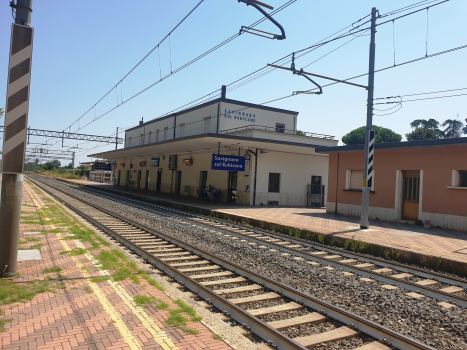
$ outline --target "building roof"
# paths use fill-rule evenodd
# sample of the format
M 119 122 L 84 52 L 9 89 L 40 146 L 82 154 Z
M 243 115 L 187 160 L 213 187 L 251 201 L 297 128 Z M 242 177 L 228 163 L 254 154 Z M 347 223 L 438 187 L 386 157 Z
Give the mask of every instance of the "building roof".
M 434 140 L 414 141 L 395 142 L 387 143 L 379 143 L 375 144 L 375 150 L 389 150 L 394 149 L 415 148 L 434 147 L 453 146 L 458 146 L 467 145 L 467 137 L 462 138 L 451 138 Z M 364 145 L 361 144 L 357 145 L 351 145 L 331 147 L 327 147 L 317 148 L 316 151 L 318 153 L 333 153 L 340 152 L 359 151 L 363 151 Z
M 220 147 L 221 152 L 227 149 L 236 149 L 238 144 L 244 149 L 248 148 L 253 149 L 258 148 L 264 150 L 304 154 L 315 154 L 315 147 L 322 147 L 322 145 L 283 141 L 221 134 L 199 134 L 150 144 L 131 147 L 88 155 L 89 157 L 109 159 L 148 157 L 163 155 L 198 153 L 216 151 Z
M 271 107 L 235 100 L 224 98 L 219 98 L 190 108 L 174 113 L 161 117 L 157 118 L 131 128 L 130 128 L 125 131 L 130 131 L 149 124 L 175 116 L 180 115 L 211 105 L 221 102 L 231 103 L 243 106 L 265 110 L 287 114 L 295 115 L 299 115 L 299 112 L 287 110 Z

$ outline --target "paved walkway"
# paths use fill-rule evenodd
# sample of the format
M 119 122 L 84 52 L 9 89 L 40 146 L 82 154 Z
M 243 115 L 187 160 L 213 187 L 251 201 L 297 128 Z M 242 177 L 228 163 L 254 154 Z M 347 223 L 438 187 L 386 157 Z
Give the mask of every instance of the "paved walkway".
M 186 349 L 194 350 L 207 349 L 232 349 L 225 342 L 214 338 L 214 334 L 200 321 L 193 321 L 187 313 L 180 313 L 187 321 L 186 325 L 178 327 L 168 325 L 169 311 L 181 308 L 168 295 L 149 283 L 157 278 L 145 279 L 128 260 L 118 257 L 107 242 L 101 239 L 72 216 L 26 181 L 23 190 L 24 201 L 22 209 L 20 252 L 24 259 L 35 258 L 41 260 L 24 260 L 18 262 L 18 275 L 14 278 L 0 280 L 0 349 L 54 349 L 58 350 L 73 349 L 132 349 L 161 349 L 165 350 Z M 134 296 L 145 296 L 149 302 L 142 307 L 137 306 Z M 124 273 L 123 268 L 131 273 L 116 281 L 109 277 L 117 272 Z M 104 256 L 112 256 L 108 262 Z
M 101 184 L 91 181 L 79 180 L 81 184 L 106 187 L 116 190 L 146 195 L 152 197 L 205 208 L 221 212 L 248 217 L 272 223 L 310 230 L 324 234 L 329 234 L 347 238 L 352 238 L 393 248 L 431 255 L 463 262 L 467 262 L 467 232 L 437 228 L 425 229 L 420 226 L 377 220 L 370 220 L 370 230 L 359 230 L 359 218 L 326 213 L 322 208 L 317 209 L 301 207 L 265 206 L 258 207 L 244 206 L 223 202 L 210 202 L 195 198 L 171 194 L 132 189 L 105 184 Z

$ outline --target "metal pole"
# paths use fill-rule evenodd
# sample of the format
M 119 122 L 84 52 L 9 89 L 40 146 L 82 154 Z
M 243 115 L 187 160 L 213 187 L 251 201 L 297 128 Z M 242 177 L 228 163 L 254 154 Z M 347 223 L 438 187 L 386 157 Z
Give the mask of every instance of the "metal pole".
M 74 178 L 74 172 L 75 156 L 75 152 L 73 152 L 72 159 L 72 178 Z
M 253 202 L 254 207 L 256 204 L 256 194 L 257 176 L 257 168 L 258 152 L 258 148 L 256 148 L 255 159 L 255 170 L 254 185 Z
M 28 98 L 22 103 L 27 103 L 25 110 L 26 114 L 24 122 L 25 135 L 23 145 L 22 154 L 16 156 L 14 161 L 8 160 L 7 162 L 7 157 L 11 157 L 11 153 L 7 156 L 5 139 L 7 135 L 5 130 L 4 144 L 3 147 L 2 178 L 0 204 L 0 275 L 5 277 L 15 275 L 17 271 L 17 261 L 22 195 L 24 156 L 25 145 L 27 141 L 27 124 Z M 16 13 L 15 24 L 27 27 L 31 25 L 32 0 L 17 0 L 17 5 L 12 4 L 16 9 Z M 19 39 L 11 35 L 10 60 L 10 65 L 12 61 L 12 57 L 16 52 L 12 48 L 18 46 L 30 46 L 32 51 L 32 30 L 27 30 L 17 31 Z M 7 101 L 5 120 L 11 122 L 15 120 L 21 120 L 14 114 L 17 113 L 16 106 L 11 107 Z M 15 166 L 11 164 L 19 161 L 22 163 Z M 30 32 L 31 36 L 28 43 L 27 36 Z M 22 130 L 16 130 L 18 136 Z M 13 24 L 12 35 L 15 29 Z M 9 89 L 7 89 L 7 96 L 8 98 Z M 10 138 L 11 142 L 15 139 Z
M 371 37 L 369 59 L 368 97 L 367 106 L 367 118 L 365 135 L 364 156 L 363 176 L 362 193 L 361 218 L 360 225 L 361 229 L 368 229 L 369 225 L 368 217 L 369 213 L 369 201 L 370 189 L 367 185 L 368 171 L 368 159 L 369 135 L 372 128 L 373 107 L 374 83 L 375 52 L 376 15 L 377 11 L 375 7 L 372 8 L 371 27 Z
M 116 129 L 115 147 L 115 150 L 117 150 L 118 140 L 118 126 Z

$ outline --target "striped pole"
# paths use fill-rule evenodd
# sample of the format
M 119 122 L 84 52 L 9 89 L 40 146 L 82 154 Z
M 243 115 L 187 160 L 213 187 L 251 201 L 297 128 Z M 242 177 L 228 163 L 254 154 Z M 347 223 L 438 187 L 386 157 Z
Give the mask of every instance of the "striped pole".
M 370 190 L 373 186 L 373 180 L 374 170 L 373 170 L 374 152 L 375 130 L 370 130 L 369 139 L 368 154 L 367 177 L 366 188 L 367 186 Z
M 10 6 L 16 9 L 15 24 L 12 23 L 6 109 L 3 148 L 2 177 L 0 205 L 0 276 L 12 276 L 16 273 L 22 196 L 23 172 L 25 155 L 28 120 L 30 84 L 32 55 L 33 30 L 30 26 L 32 0 L 17 0 L 16 4 L 12 0 Z

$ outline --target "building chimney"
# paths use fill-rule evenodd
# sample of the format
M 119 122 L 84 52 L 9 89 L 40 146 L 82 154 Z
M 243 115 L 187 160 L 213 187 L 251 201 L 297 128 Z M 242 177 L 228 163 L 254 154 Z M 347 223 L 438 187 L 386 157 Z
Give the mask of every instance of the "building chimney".
M 226 97 L 226 86 L 224 85 L 222 85 L 221 92 L 221 98 L 225 99 Z
M 143 117 L 139 123 L 139 125 L 143 125 L 144 123 Z

